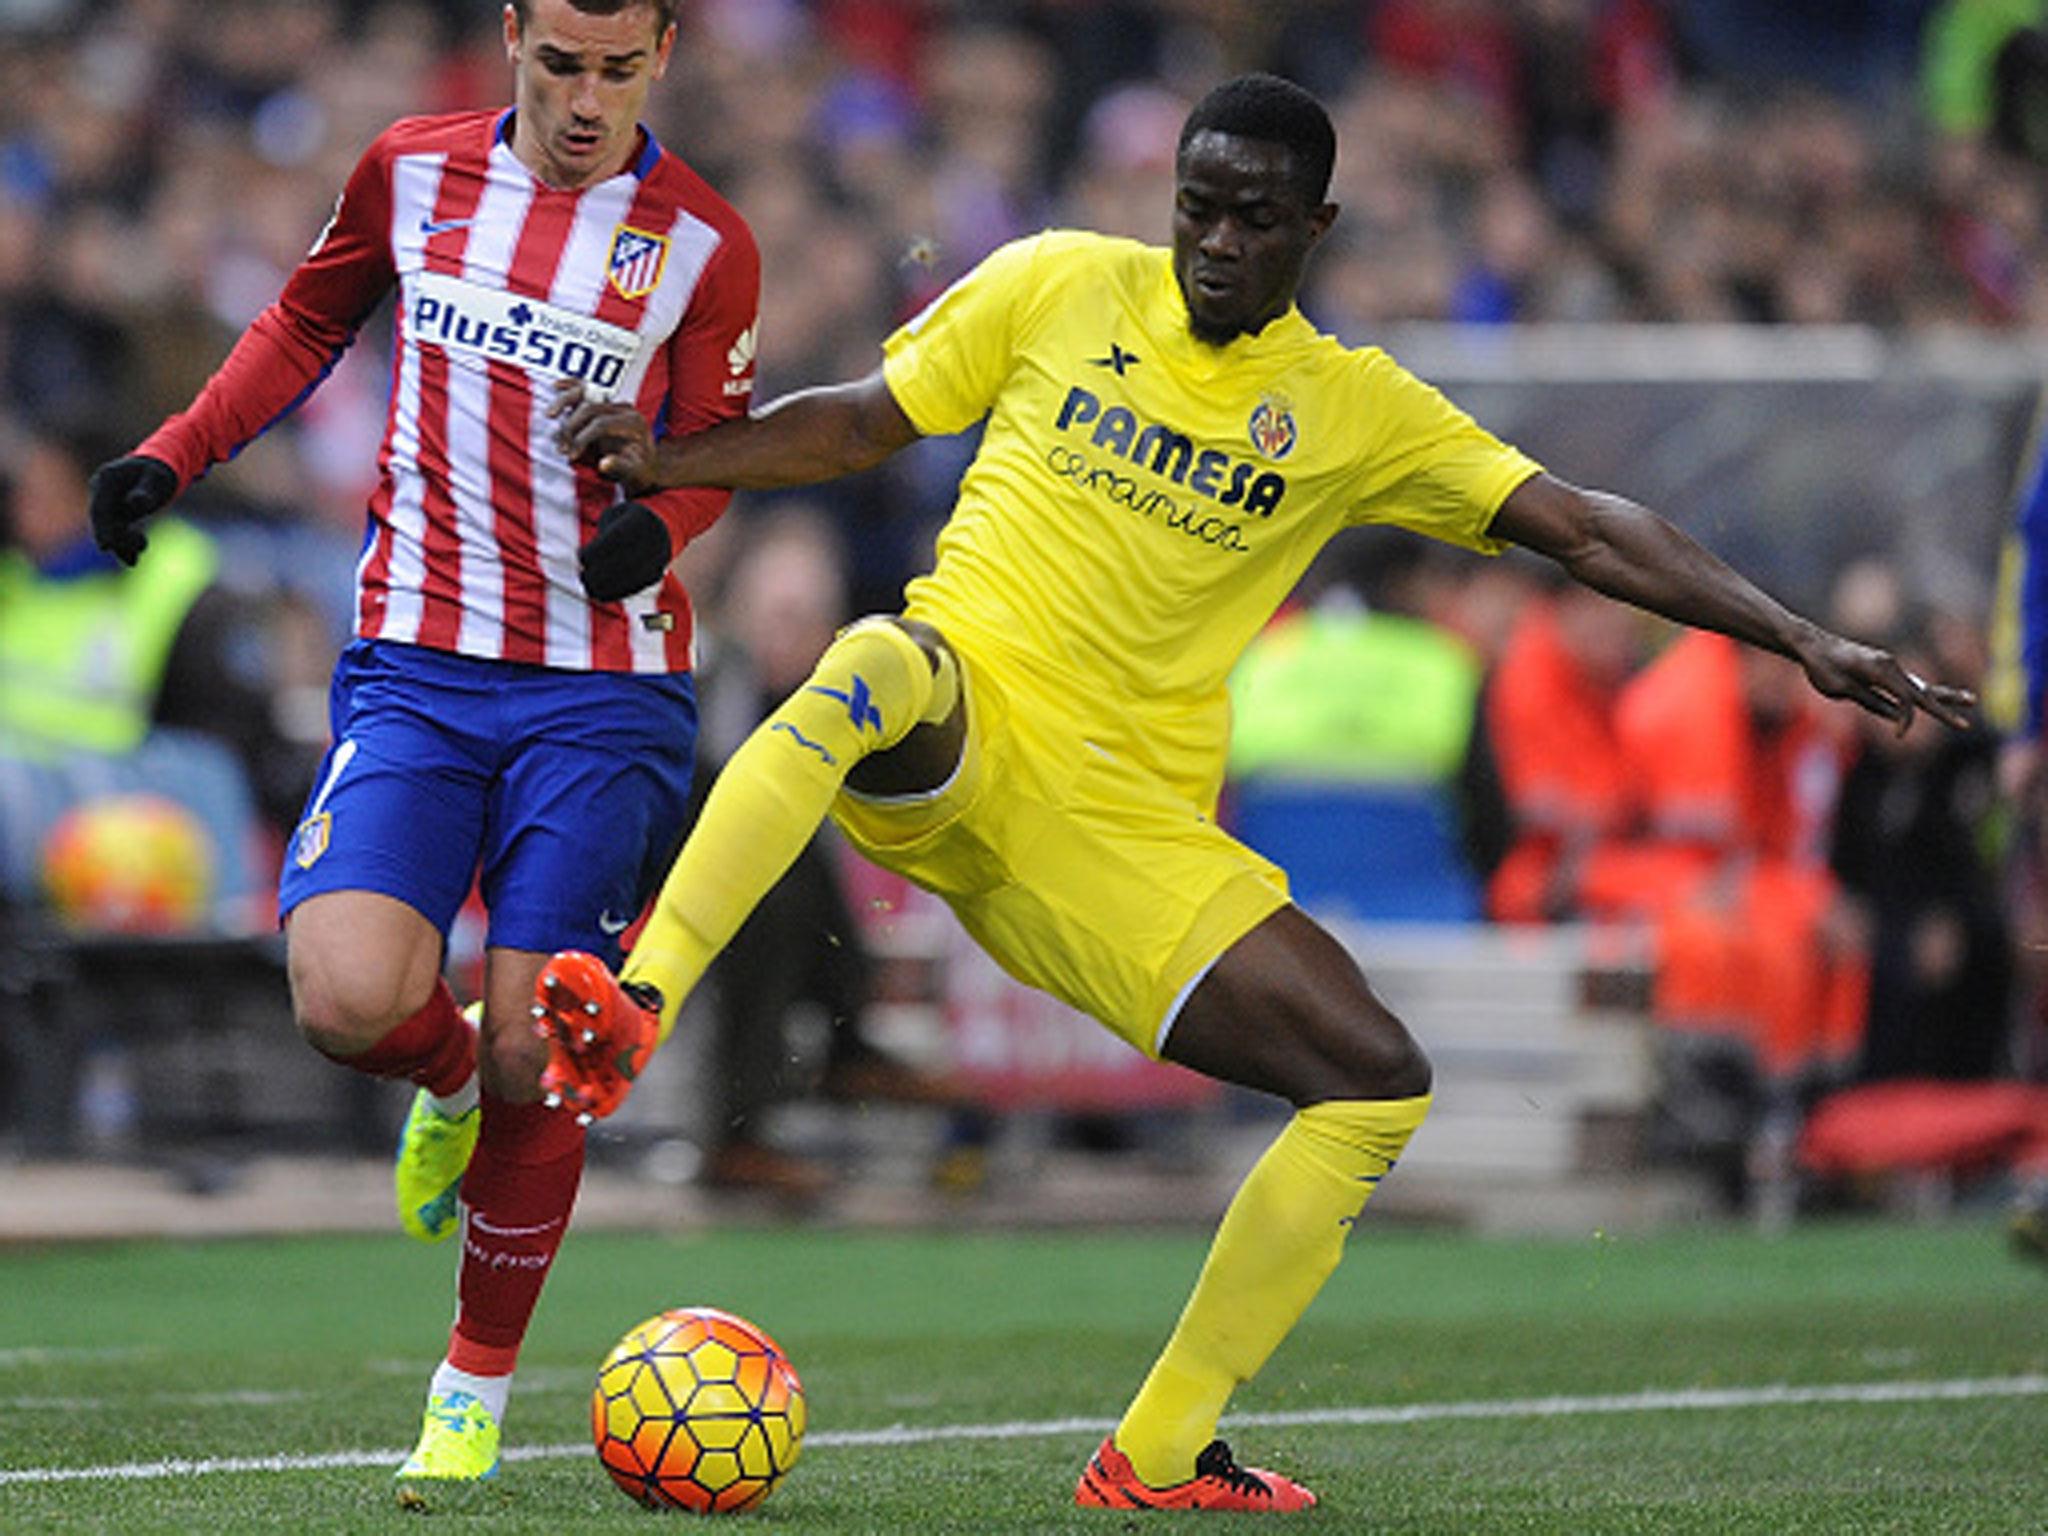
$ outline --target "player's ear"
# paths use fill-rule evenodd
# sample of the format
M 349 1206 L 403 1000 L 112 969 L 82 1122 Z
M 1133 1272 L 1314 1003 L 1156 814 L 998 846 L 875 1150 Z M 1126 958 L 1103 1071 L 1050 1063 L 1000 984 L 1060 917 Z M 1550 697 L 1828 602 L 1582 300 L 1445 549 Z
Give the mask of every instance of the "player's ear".
M 1341 207 L 1334 202 L 1326 201 L 1312 210 L 1308 220 L 1310 241 L 1312 246 L 1324 237 L 1337 219 Z
M 661 79 L 665 74 L 677 35 L 677 24 L 670 22 L 657 43 L 652 73 L 655 79 Z
M 515 4 L 508 3 L 503 6 L 502 17 L 503 38 L 509 62 L 516 65 L 518 61 L 518 52 L 520 41 L 520 29 L 518 13 Z

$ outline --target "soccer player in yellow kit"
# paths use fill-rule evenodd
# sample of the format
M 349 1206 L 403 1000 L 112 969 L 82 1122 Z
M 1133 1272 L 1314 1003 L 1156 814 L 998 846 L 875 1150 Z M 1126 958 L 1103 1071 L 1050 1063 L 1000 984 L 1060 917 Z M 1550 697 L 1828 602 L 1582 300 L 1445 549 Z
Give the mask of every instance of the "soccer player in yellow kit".
M 1009 972 L 1091 1014 L 1143 1051 L 1287 1099 L 1296 1113 L 1235 1195 L 1176 1329 L 1118 1426 L 1082 1472 L 1076 1502 L 1118 1508 L 1299 1509 L 1315 1497 L 1287 1476 L 1238 1465 L 1214 1430 L 1231 1391 L 1260 1367 L 1335 1267 L 1356 1216 L 1426 1114 L 1431 1064 L 1346 951 L 1289 900 L 1285 874 L 1214 824 L 1230 719 L 1225 680 L 1238 656 L 1332 534 L 1360 523 L 1389 523 L 1483 552 L 1523 544 L 1603 592 L 1793 657 L 1818 689 L 1904 724 L 1917 708 L 1960 723 L 1972 700 L 1792 614 L 1646 508 L 1554 479 L 1374 348 L 1349 349 L 1312 328 L 1293 303 L 1305 261 L 1338 212 L 1326 199 L 1335 138 L 1322 106 L 1293 84 L 1258 74 L 1220 85 L 1188 116 L 1179 145 L 1172 251 L 1079 232 L 1051 232 L 1001 248 L 886 341 L 880 370 L 856 382 L 796 392 L 745 421 L 658 443 L 631 407 L 562 394 L 561 446 L 637 492 L 657 486 L 789 487 L 867 468 L 920 436 L 988 422 L 929 574 L 909 584 L 902 616 L 857 622 L 730 761 L 617 982 L 587 955 L 560 954 L 544 972 L 536 1014 L 552 1045 L 546 1085 L 572 1110 L 613 1109 L 705 966 L 829 812 L 865 855 L 938 893 Z

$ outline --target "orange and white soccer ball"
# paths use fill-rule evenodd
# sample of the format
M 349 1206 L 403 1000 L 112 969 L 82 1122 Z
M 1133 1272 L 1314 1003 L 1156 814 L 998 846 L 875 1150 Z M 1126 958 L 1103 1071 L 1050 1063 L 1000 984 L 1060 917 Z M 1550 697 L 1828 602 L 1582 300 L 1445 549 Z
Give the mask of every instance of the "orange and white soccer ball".
M 663 1312 L 628 1331 L 598 1369 L 592 1400 L 593 1435 L 600 1461 L 622 1491 L 649 1507 L 724 1514 L 757 1506 L 789 1471 L 799 1455 L 806 1422 L 806 1403 L 800 1379 L 786 1355 L 767 1334 L 746 1320 L 714 1308 L 693 1305 Z
M 148 793 L 124 793 L 87 800 L 71 808 L 52 826 L 41 851 L 41 873 L 45 894 L 58 920 L 74 929 L 131 934 L 166 934 L 192 929 L 205 919 L 214 886 L 214 851 L 207 831 L 190 810 L 172 799 Z

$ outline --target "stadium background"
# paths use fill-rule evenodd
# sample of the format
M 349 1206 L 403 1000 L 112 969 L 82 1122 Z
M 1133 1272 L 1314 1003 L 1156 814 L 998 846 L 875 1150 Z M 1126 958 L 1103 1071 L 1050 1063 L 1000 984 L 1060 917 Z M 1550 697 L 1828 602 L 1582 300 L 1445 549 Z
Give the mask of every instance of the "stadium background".
M 683 34 L 654 125 L 748 214 L 764 246 L 764 393 L 866 369 L 885 330 L 999 241 L 1054 221 L 1163 237 L 1174 131 L 1189 100 L 1230 70 L 1278 67 L 1320 90 L 1340 116 L 1339 229 L 1302 298 L 1318 324 L 1389 348 L 1570 476 L 1644 496 L 1798 603 L 1854 615 L 1872 571 L 1929 614 L 1953 680 L 1992 683 L 1997 574 L 2037 409 L 2048 264 L 2040 172 L 2002 147 L 1994 54 L 2032 7 L 1959 0 L 1040 0 L 683 0 Z M 1630 936 L 1338 919 L 1441 1066 L 1440 1106 L 1304 1326 L 1234 1406 L 1233 1439 L 1313 1479 L 1338 1525 L 1400 1531 L 2039 1531 L 2044 1503 L 2040 1266 L 2005 1252 L 2013 1170 L 1995 1157 L 1837 1182 L 1805 1222 L 1644 1153 L 1658 1096 L 1702 1128 L 1726 1083 L 1666 1076 Z M 388 1140 L 403 1096 L 328 1069 L 289 1030 L 263 900 L 303 764 L 323 744 L 325 672 L 342 635 L 387 366 L 380 318 L 307 406 L 187 498 L 224 553 L 223 580 L 271 621 L 246 670 L 266 689 L 267 782 L 221 786 L 188 741 L 92 769 L 83 789 L 211 785 L 218 817 L 257 816 L 253 869 L 222 872 L 211 928 L 169 936 L 83 935 L 52 923 L 39 880 L 47 774 L 0 734 L 0 1528 L 50 1531 L 410 1529 L 388 1489 L 445 1316 L 449 1253 L 403 1240 L 389 1219 Z M 1132 1072 L 1095 1031 L 1017 994 L 903 892 L 855 883 L 879 966 L 875 1037 L 918 1061 L 979 1063 L 990 1114 L 807 1099 L 784 1107 L 779 1135 L 846 1174 L 804 1205 L 716 1198 L 696 1182 L 709 1022 L 692 1019 L 619 1123 L 605 1128 L 524 1362 L 508 1475 L 446 1511 L 506 1531 L 645 1529 L 588 1455 L 590 1371 L 623 1328 L 662 1306 L 703 1301 L 747 1311 L 789 1346 L 813 1398 L 811 1448 L 766 1515 L 777 1530 L 1058 1531 L 1075 1471 L 1169 1325 L 1216 1211 L 1271 1127 L 1270 1108 Z M 184 400 L 305 249 L 357 150 L 394 115 L 501 102 L 507 86 L 491 0 L 0 0 L 0 505 L 50 499 L 40 447 L 52 439 L 117 453 Z M 745 498 L 688 559 L 710 636 L 740 631 L 748 552 L 789 523 L 828 530 L 853 610 L 886 605 L 919 562 L 970 445 L 931 441 L 874 475 L 794 499 Z M 1503 567 L 1432 563 L 1428 622 L 1482 654 L 1500 638 Z M 2005 1075 L 2048 1067 L 2022 966 Z M 1371 540 L 1337 564 L 1379 593 L 1410 566 Z M 98 833 L 177 846 L 188 831 L 145 810 Z M 2024 863 L 2000 864 L 2016 941 L 2030 939 Z M 1985 804 L 1977 829 L 2002 861 L 2018 806 Z
M 705 0 L 685 4 L 672 73 L 653 98 L 653 126 L 747 214 L 763 245 L 762 395 L 868 368 L 879 336 L 1001 241 L 1055 222 L 1163 239 L 1175 132 L 1189 101 L 1230 70 L 1270 66 L 1316 87 L 1339 120 L 1338 231 L 1312 265 L 1303 308 L 1344 340 L 1380 342 L 1567 476 L 1642 496 L 1796 603 L 1825 611 L 1845 568 L 1875 560 L 1935 619 L 1947 676 L 1989 681 L 1995 574 L 2044 371 L 2037 329 L 2048 300 L 2048 233 L 2038 168 L 2001 145 L 1995 53 L 2009 26 L 1966 4 L 1777 5 L 1755 0 L 1380 0 L 1376 3 L 887 3 L 883 0 Z M 302 253 L 359 148 L 395 115 L 500 103 L 507 89 L 496 7 L 486 4 L 10 0 L 0 13 L 0 460 L 18 480 L 25 444 L 52 430 L 121 449 L 188 396 Z M 200 949 L 141 980 L 153 1024 L 140 1057 L 91 1013 L 117 1008 L 114 961 L 34 949 L 12 965 L 14 995 L 104 983 L 59 1052 L 6 1019 L 17 1074 L 0 1134 L 14 1150 L 130 1154 L 159 1129 L 230 1152 L 192 1159 L 192 1182 L 242 1188 L 250 1149 L 376 1143 L 389 1105 L 336 1084 L 268 1019 L 258 963 L 245 1024 L 200 1048 L 186 1037 L 241 1013 L 227 949 Z M 382 418 L 383 318 L 301 410 L 191 492 L 183 506 L 222 540 L 226 581 L 277 611 L 262 674 L 284 746 L 318 750 L 327 662 L 347 628 L 350 572 Z M 971 442 L 926 442 L 880 471 L 792 498 L 745 497 L 685 561 L 714 635 L 726 578 L 752 533 L 795 504 L 834 530 L 852 612 L 888 606 L 922 562 Z M 1178 1171 L 1207 1166 L 1169 1115 L 1102 1113 L 1122 1088 L 1081 1037 L 1000 996 L 970 1021 L 1047 1034 L 1035 1072 L 1054 1079 L 1079 1052 L 1078 1077 L 998 1104 L 1070 1112 L 1077 1123 L 1017 1131 L 1012 1166 L 1040 1170 L 1056 1148 L 1148 1146 Z M 954 968 L 966 981 L 899 976 L 894 1042 L 915 1056 L 949 1049 L 916 1001 L 990 986 L 921 913 L 874 897 L 885 961 Z M 687 1177 L 691 1062 L 680 1052 L 614 1135 L 619 1166 Z M 930 1116 L 805 1119 L 793 1131 L 831 1150 L 859 1140 L 882 1186 L 895 1150 L 920 1167 L 957 1132 Z M 1499 637 L 1484 579 L 1453 561 L 1443 616 L 1481 646 Z M 1414 959 L 1421 1008 L 1456 1008 L 1431 977 L 1467 969 L 1491 938 Z M 38 930 L 35 892 L 15 882 L 14 931 Z M 249 878 L 236 919 L 261 931 L 263 881 Z M 1577 951 L 1541 962 L 1559 975 L 1600 970 Z

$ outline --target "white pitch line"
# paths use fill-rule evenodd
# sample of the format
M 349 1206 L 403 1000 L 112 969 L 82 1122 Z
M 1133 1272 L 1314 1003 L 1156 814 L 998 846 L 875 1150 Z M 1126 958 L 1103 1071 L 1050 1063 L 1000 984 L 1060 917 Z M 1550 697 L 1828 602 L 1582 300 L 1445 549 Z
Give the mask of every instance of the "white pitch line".
M 1436 1421 L 1530 1419 L 1652 1412 L 1712 1411 L 1806 1405 L 1866 1405 L 2048 1396 L 2048 1375 L 2028 1374 L 2008 1377 L 1740 1388 L 1655 1390 L 1603 1396 L 1564 1396 L 1230 1414 L 1225 1426 L 1280 1427 L 1329 1425 L 1396 1426 Z M 100 1480 L 149 1480 L 251 1472 L 282 1472 L 388 1466 L 404 1458 L 405 1450 L 391 1449 L 303 1455 L 165 1460 L 96 1466 L 0 1469 L 0 1486 Z M 1111 1419 L 1068 1418 L 973 1425 L 893 1426 L 871 1430 L 814 1433 L 806 1438 L 807 1447 L 903 1446 L 953 1441 L 1004 1440 L 1104 1434 L 1114 1425 Z M 591 1455 L 587 1442 L 507 1449 L 507 1461 L 538 1461 Z
M 143 1404 L 159 1407 L 278 1406 L 317 1399 L 321 1394 L 308 1389 L 233 1389 L 210 1392 L 161 1392 L 129 1394 L 118 1397 L 100 1396 L 73 1397 L 37 1396 L 0 1396 L 0 1413 L 9 1412 L 94 1412 Z
M 35 1367 L 76 1360 L 104 1361 L 145 1358 L 157 1352 L 152 1346 L 67 1347 L 31 1346 L 0 1349 L 0 1369 Z

